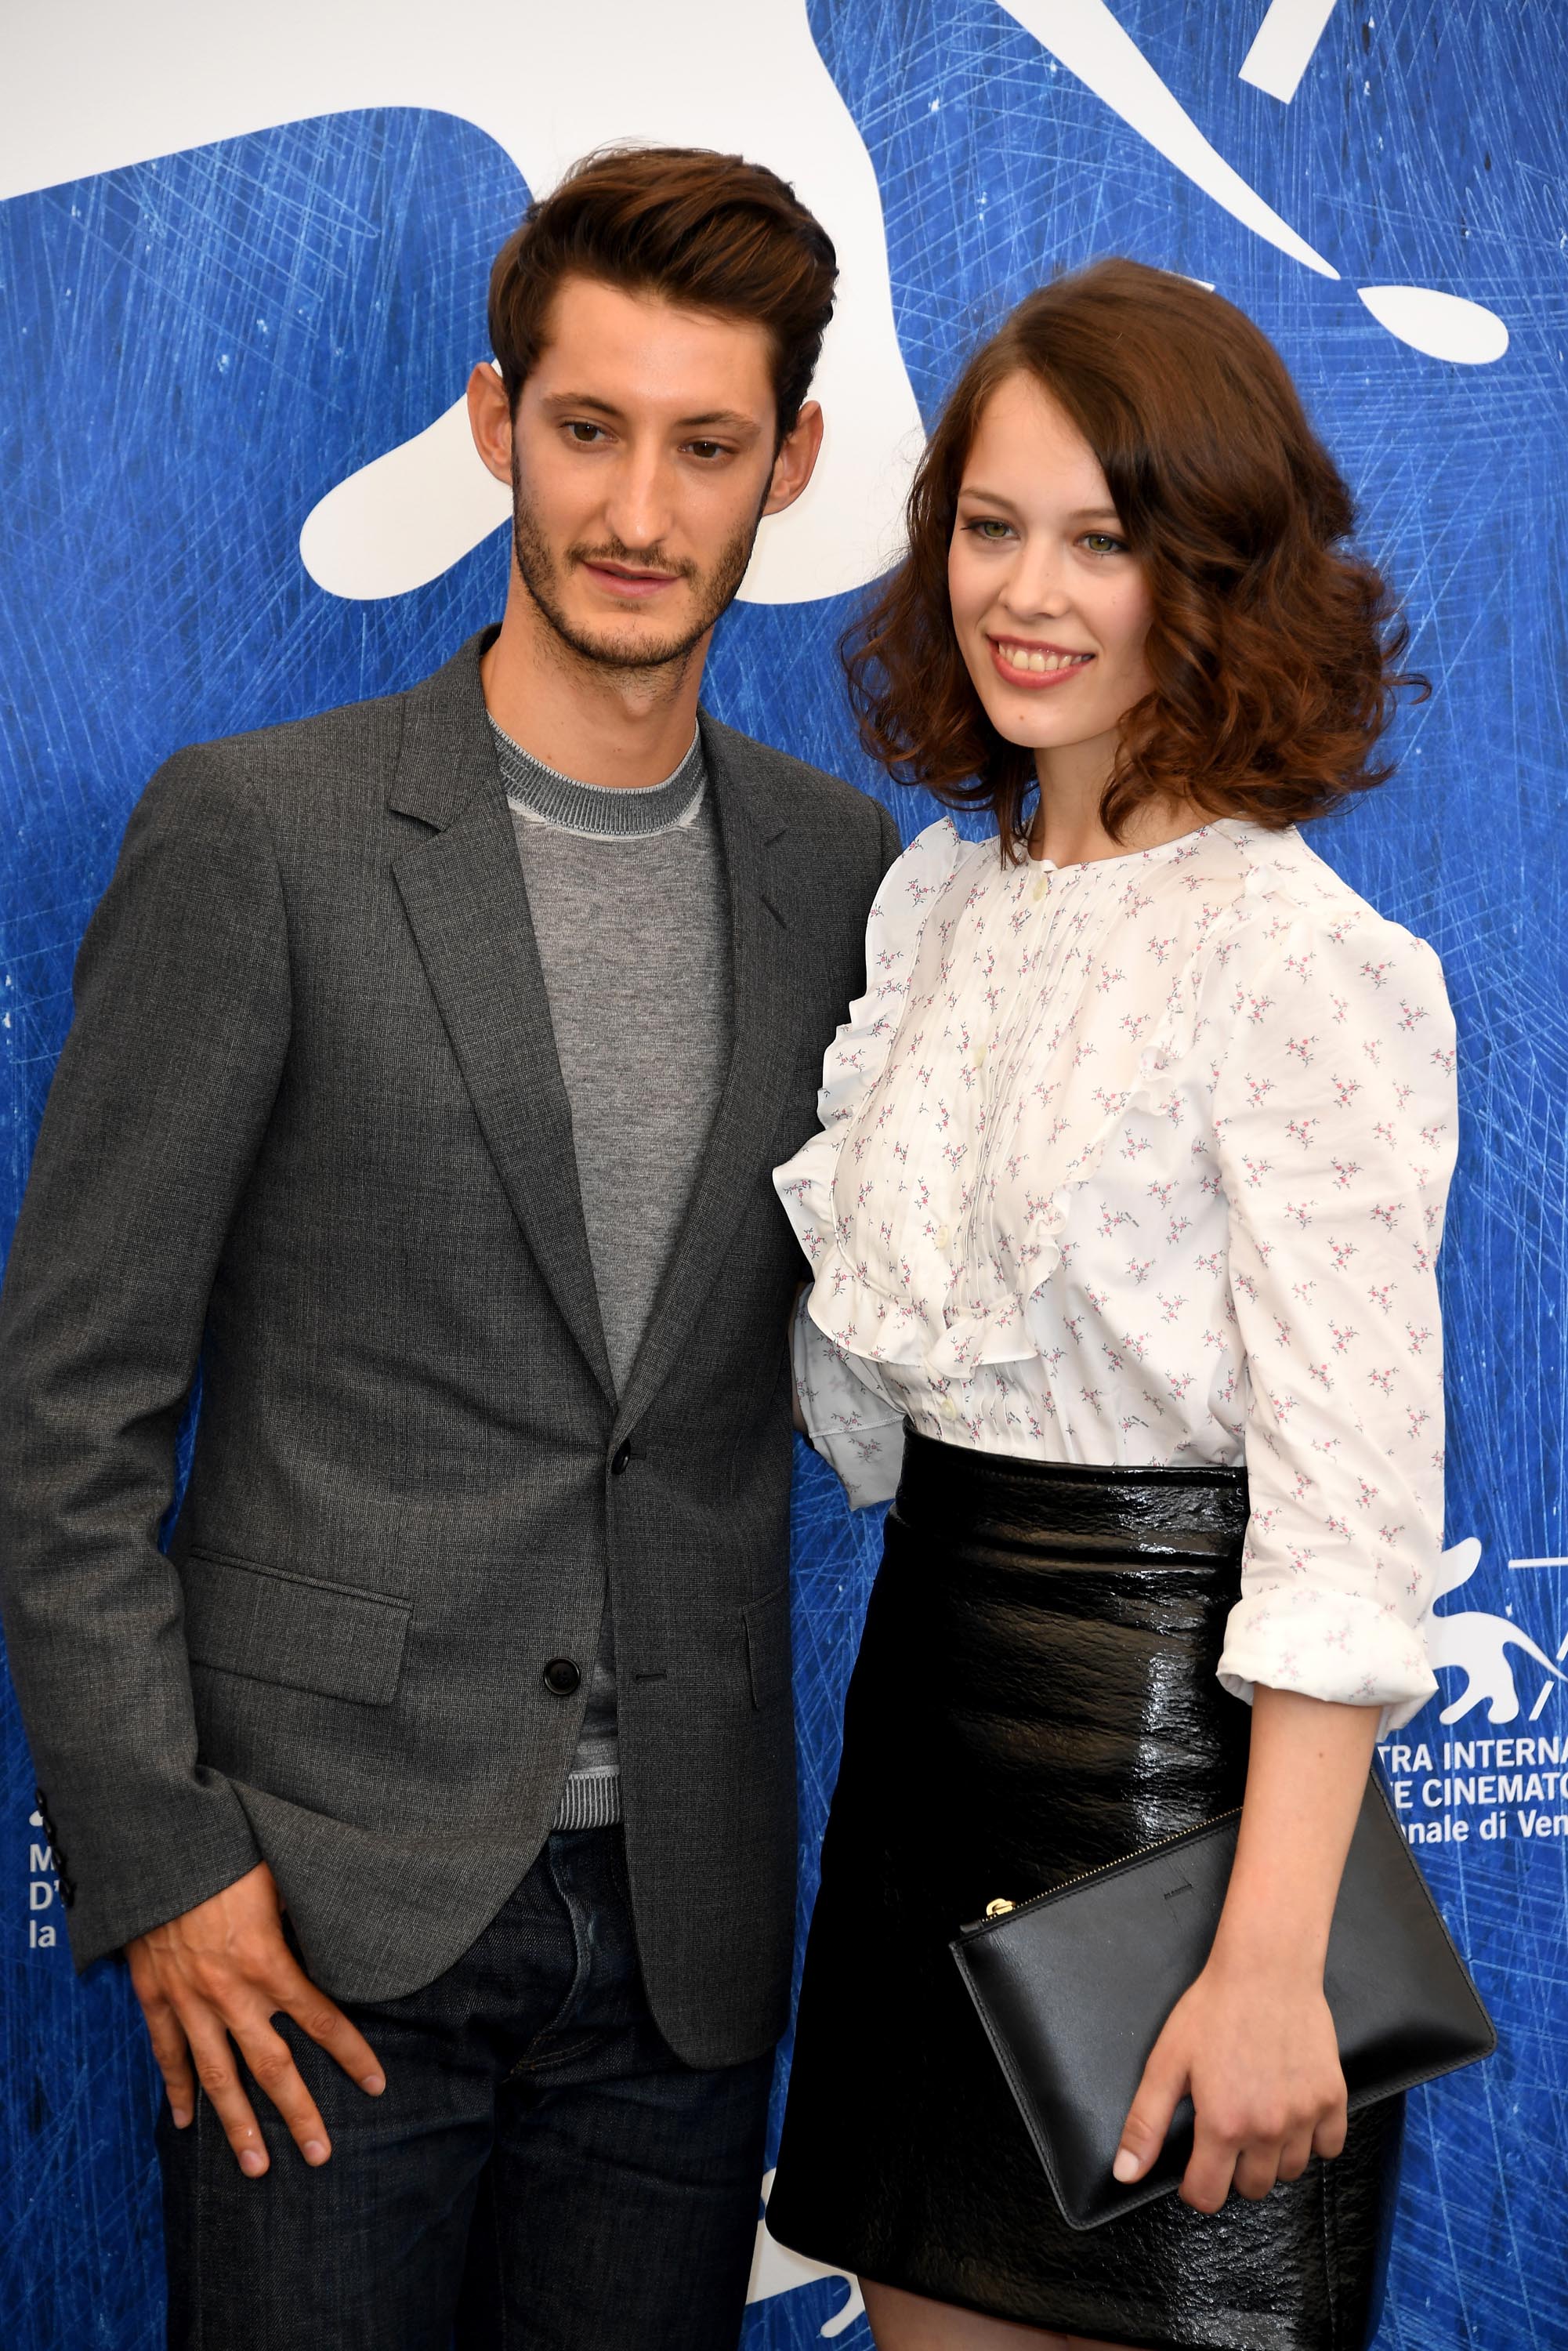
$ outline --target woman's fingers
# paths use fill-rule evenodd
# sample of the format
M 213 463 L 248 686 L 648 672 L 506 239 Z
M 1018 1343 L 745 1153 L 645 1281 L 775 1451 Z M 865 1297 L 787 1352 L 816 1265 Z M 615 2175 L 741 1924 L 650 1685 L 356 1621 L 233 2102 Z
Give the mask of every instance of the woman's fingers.
M 1219 2211 L 1231 2189 L 1239 2151 L 1238 2140 L 1205 2125 L 1200 2112 L 1197 2119 L 1193 2152 L 1178 2190 L 1181 2200 L 1196 2210 L 1211 2214 Z
M 1113 2167 L 1113 2178 L 1126 2185 L 1144 2178 L 1164 2147 L 1176 2106 L 1188 2089 L 1188 2063 L 1166 2028 L 1151 2053 L 1122 2131 L 1120 2144 Z
M 1242 2147 L 1235 2157 L 1232 2184 L 1236 2192 L 1249 2200 L 1258 2200 L 1267 2196 L 1281 2176 L 1282 2148 L 1279 2141 L 1249 2143 Z
M 1285 2181 L 1292 2181 L 1300 2178 L 1305 2170 L 1313 2151 L 1313 2140 L 1311 2133 L 1303 2130 L 1288 2136 L 1281 2153 L 1277 2177 Z
M 1348 2117 L 1346 2105 L 1342 2102 L 1333 2112 L 1319 2122 L 1312 2135 L 1311 2151 L 1326 2159 L 1333 2159 L 1343 2152 L 1347 2134 Z

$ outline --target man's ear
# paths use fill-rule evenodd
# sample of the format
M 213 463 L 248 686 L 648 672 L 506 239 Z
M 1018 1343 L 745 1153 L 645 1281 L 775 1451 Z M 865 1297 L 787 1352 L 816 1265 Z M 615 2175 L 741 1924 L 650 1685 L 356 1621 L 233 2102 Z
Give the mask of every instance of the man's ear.
M 803 403 L 792 430 L 784 437 L 776 457 L 768 494 L 761 510 L 764 517 L 781 511 L 797 501 L 810 479 L 821 449 L 823 434 L 823 418 L 820 403 L 813 401 Z
M 476 364 L 467 384 L 466 397 L 471 429 L 476 451 L 488 471 L 498 480 L 509 486 L 512 478 L 512 422 L 508 400 L 500 373 L 493 361 Z

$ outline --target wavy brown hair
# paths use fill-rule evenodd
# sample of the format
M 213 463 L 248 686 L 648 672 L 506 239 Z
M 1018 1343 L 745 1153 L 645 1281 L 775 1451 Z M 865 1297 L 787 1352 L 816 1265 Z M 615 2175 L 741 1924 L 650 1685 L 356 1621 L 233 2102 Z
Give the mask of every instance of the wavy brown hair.
M 949 804 L 991 808 L 1007 859 L 1021 854 L 1035 771 L 1032 752 L 1004 740 L 988 720 L 955 639 L 946 571 L 962 475 L 985 402 L 1006 378 L 1026 372 L 1057 401 L 1095 452 L 1154 608 L 1145 656 L 1154 688 L 1125 713 L 1100 818 L 1113 839 L 1144 801 L 1187 799 L 1210 816 L 1242 816 L 1275 829 L 1322 813 L 1393 772 L 1373 758 L 1401 687 L 1426 696 L 1427 681 L 1401 668 L 1408 632 L 1377 569 L 1345 546 L 1356 520 L 1349 491 L 1310 423 L 1281 355 L 1241 310 L 1189 280 L 1125 259 L 1105 259 L 1030 295 L 967 365 L 928 443 L 907 500 L 907 554 L 868 612 L 846 632 L 842 652 L 862 742 L 899 782 L 925 785 Z

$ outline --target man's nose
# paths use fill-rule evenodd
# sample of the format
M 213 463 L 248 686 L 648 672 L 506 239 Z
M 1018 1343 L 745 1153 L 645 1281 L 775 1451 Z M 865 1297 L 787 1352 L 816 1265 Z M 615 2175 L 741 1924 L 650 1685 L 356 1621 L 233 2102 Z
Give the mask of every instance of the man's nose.
M 662 452 L 628 449 L 611 483 L 605 517 L 610 531 L 629 550 L 643 553 L 660 546 L 669 535 L 674 519 L 669 467 Z

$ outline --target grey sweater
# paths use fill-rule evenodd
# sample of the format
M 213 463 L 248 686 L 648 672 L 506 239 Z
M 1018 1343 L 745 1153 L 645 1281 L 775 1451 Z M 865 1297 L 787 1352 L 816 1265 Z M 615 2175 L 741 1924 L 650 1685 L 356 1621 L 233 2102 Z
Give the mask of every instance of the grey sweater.
M 549 1002 L 556 1048 L 571 1113 L 579 1186 L 612 1374 L 622 1392 L 681 1225 L 729 1062 L 732 1034 L 728 896 L 698 737 L 673 776 L 653 788 L 608 788 L 581 785 L 537 761 L 492 722 Z M 620 1817 L 612 1615 L 607 1599 L 583 1724 L 557 1816 L 558 1828 L 608 1824 Z

